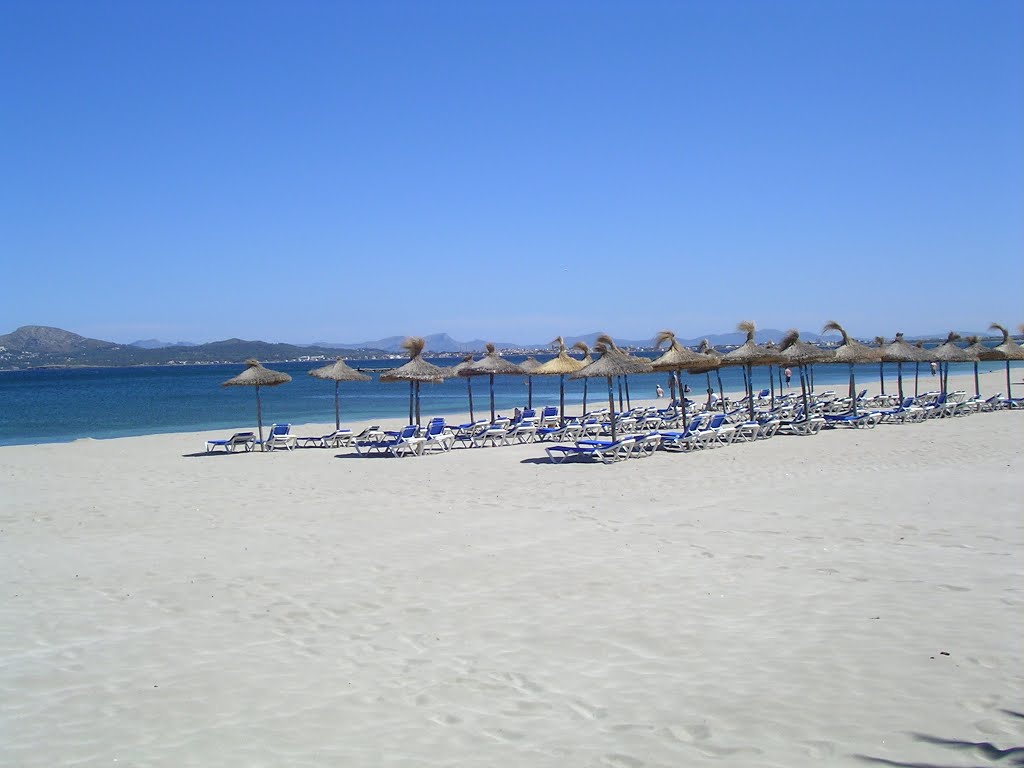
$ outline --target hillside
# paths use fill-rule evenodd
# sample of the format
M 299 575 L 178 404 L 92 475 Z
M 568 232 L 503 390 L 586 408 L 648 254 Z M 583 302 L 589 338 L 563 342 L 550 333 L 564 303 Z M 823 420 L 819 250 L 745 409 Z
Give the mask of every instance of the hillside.
M 338 350 L 315 346 L 304 346 L 244 340 L 236 338 L 199 345 L 147 347 L 120 344 L 84 337 L 62 329 L 43 326 L 25 326 L 0 337 L 0 369 L 18 369 L 54 366 L 117 366 L 222 362 L 239 364 L 249 358 L 271 361 L 311 358 L 330 359 L 338 355 Z M 346 350 L 345 356 L 349 358 L 377 357 L 383 353 L 379 350 Z

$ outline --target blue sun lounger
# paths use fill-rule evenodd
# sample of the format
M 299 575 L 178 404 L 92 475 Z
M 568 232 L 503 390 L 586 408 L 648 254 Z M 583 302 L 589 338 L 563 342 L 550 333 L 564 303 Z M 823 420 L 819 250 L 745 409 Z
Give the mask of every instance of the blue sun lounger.
M 376 453 L 394 456 L 399 458 L 408 453 L 414 455 L 418 454 L 424 439 L 415 437 L 419 427 L 415 425 L 408 425 L 395 435 L 389 435 L 383 439 L 377 440 L 355 441 L 355 447 L 358 454 L 364 456 Z
M 566 445 L 558 445 L 549 447 L 545 449 L 548 456 L 553 463 L 561 463 L 572 457 L 600 461 L 607 464 L 628 458 L 633 449 L 637 439 L 633 434 L 615 441 L 585 441 L 572 446 Z
M 252 451 L 256 443 L 256 438 L 254 433 L 250 432 L 242 432 L 233 434 L 230 438 L 224 439 L 216 439 L 207 441 L 205 448 L 206 452 L 212 452 L 219 448 L 223 448 L 225 452 L 232 453 L 239 447 L 243 448 L 245 452 Z

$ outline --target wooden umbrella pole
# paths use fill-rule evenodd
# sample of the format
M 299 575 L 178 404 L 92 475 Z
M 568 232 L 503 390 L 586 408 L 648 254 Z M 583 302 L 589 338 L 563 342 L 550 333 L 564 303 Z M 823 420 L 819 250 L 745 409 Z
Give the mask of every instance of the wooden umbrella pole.
M 901 404 L 904 399 L 904 395 L 902 375 L 902 362 L 897 362 L 898 380 L 898 390 Z
M 623 379 L 625 388 L 626 404 L 627 410 L 631 410 L 630 390 L 629 392 L 628 376 L 623 376 Z
M 974 363 L 974 377 L 976 392 L 976 398 L 980 398 L 980 387 L 979 380 L 978 363 L 976 360 Z
M 920 363 L 915 361 L 915 398 L 919 397 L 919 367 Z
M 414 382 L 410 379 L 409 410 L 409 419 L 408 424 L 412 425 L 414 422 Z
M 852 411 L 854 416 L 857 417 L 857 403 L 854 367 L 853 363 L 849 364 L 850 381 L 849 385 L 852 404 Z
M 528 408 L 532 409 L 532 377 L 528 375 L 527 379 L 528 387 Z
M 564 427 L 565 423 L 564 386 L 564 374 L 560 374 L 559 378 L 560 386 L 560 397 L 559 404 L 560 426 Z
M 1012 397 L 1011 381 L 1010 370 L 1010 361 L 1008 358 L 1006 361 L 1006 372 L 1007 394 L 1007 400 L 1009 401 Z
M 618 390 L 619 408 L 621 412 L 624 408 L 624 400 L 623 395 L 622 380 L 621 376 L 617 378 L 618 386 Z
M 587 403 L 588 385 L 588 379 L 584 379 L 583 386 L 583 391 L 582 412 L 581 421 L 585 418 L 586 412 Z
M 798 366 L 798 371 L 800 378 L 801 391 L 804 411 L 804 419 L 808 421 L 811 417 L 809 406 L 807 388 L 807 378 L 804 364 Z
M 720 397 L 720 401 L 722 406 L 722 412 L 725 413 L 727 409 L 724 396 L 724 389 L 719 370 L 716 368 L 716 377 L 718 384 Z
M 614 392 L 612 377 L 607 376 L 609 405 L 611 421 L 611 437 L 613 442 L 617 440 L 616 426 Z
M 336 430 L 340 430 L 340 416 L 339 395 L 340 381 L 336 380 L 335 382 L 336 386 L 335 396 L 336 416 Z
M 685 392 L 681 375 L 681 370 L 677 370 L 675 375 L 678 383 L 679 398 L 681 413 L 682 428 L 685 429 L 686 421 L 686 399 Z
M 260 391 L 259 385 L 256 385 L 257 414 L 258 426 L 258 431 L 259 435 L 261 452 L 265 450 L 262 427 L 262 415 Z
M 470 418 L 471 422 L 475 421 L 474 414 L 472 392 L 471 381 L 473 377 L 466 377 L 468 395 Z
M 710 371 L 706 371 L 707 395 L 707 399 L 706 410 L 711 410 L 711 396 L 713 393 L 713 389 L 710 378 Z
M 415 393 L 415 407 L 416 411 L 415 416 L 415 422 L 418 427 L 421 422 L 421 408 L 420 391 L 421 383 L 416 380 Z
M 492 372 L 489 376 L 490 402 L 490 407 L 491 423 L 493 424 L 495 420 L 494 390 L 494 375 Z
M 751 422 L 755 420 L 754 404 L 752 380 L 752 365 L 748 364 L 747 367 L 748 391 L 749 405 L 749 414 Z

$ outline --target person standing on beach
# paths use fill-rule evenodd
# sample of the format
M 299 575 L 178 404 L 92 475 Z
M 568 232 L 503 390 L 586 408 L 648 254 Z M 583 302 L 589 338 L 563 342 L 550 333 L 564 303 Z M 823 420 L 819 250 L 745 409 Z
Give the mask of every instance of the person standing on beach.
M 787 367 L 784 371 L 785 380 L 787 387 L 787 389 L 790 388 L 790 385 L 792 373 L 791 369 Z
M 937 375 L 937 370 L 938 366 L 937 362 L 932 361 L 930 365 L 931 374 L 933 377 Z
M 658 398 L 662 398 L 664 396 L 664 392 L 659 383 L 657 386 L 656 384 L 656 395 Z

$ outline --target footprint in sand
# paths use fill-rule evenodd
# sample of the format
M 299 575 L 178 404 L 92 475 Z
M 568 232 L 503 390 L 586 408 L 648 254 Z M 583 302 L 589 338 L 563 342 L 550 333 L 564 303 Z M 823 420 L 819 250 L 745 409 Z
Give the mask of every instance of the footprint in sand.
M 989 695 L 976 700 L 962 701 L 961 706 L 968 711 L 976 713 L 982 713 L 989 712 L 1000 704 L 1001 698 L 997 695 Z
M 530 716 L 549 711 L 552 707 L 548 704 L 543 702 L 517 701 L 514 710 L 502 710 L 502 714 L 513 717 Z
M 989 736 L 1002 737 L 1012 737 L 1016 735 L 1013 729 L 1008 726 L 1008 724 L 992 719 L 984 719 L 973 723 L 974 727 L 980 732 Z
M 593 706 L 578 700 L 572 700 L 568 702 L 568 706 L 572 711 L 583 719 L 592 720 L 605 718 L 607 715 L 607 710 L 601 707 Z
M 705 741 L 711 737 L 711 729 L 707 726 L 703 724 L 695 724 L 693 725 L 681 725 L 669 726 L 667 729 L 671 736 L 682 743 L 693 744 L 700 742 Z
M 450 726 L 457 725 L 462 722 L 461 718 L 447 713 L 442 713 L 442 714 L 429 718 L 430 721 L 439 725 Z
M 506 729 L 486 729 L 481 731 L 487 736 L 500 742 L 520 741 L 524 738 L 524 734 Z
M 972 590 L 968 587 L 965 587 L 953 585 L 945 584 L 940 584 L 936 587 L 949 591 L 962 592 L 968 592 Z
M 642 761 L 626 755 L 618 754 L 609 754 L 601 757 L 600 762 L 604 765 L 610 766 L 612 768 L 641 768 L 647 764 Z
M 835 743 L 828 741 L 811 741 L 801 742 L 801 745 L 810 757 L 820 760 L 834 757 L 836 752 Z

